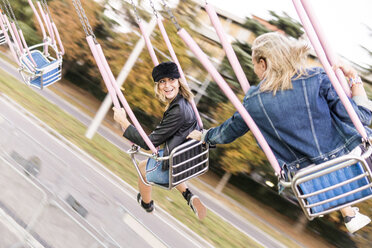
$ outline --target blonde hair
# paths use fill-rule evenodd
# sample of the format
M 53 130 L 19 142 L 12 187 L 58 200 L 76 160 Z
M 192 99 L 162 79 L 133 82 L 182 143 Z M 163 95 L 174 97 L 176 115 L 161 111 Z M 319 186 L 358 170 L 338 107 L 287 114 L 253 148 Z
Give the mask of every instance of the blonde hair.
M 303 75 L 306 75 L 306 61 L 310 47 L 297 41 L 292 41 L 280 34 L 272 32 L 264 34 L 256 38 L 252 46 L 252 59 L 258 62 L 262 59 L 266 62 L 266 70 L 263 75 L 263 81 L 260 87 L 260 91 L 273 91 L 274 96 L 278 90 L 285 90 L 293 88 L 291 80 L 292 77 L 297 74 L 296 79 Z
M 186 82 L 184 82 L 184 80 L 180 78 L 178 78 L 179 86 L 179 92 L 187 101 L 191 101 L 194 97 L 194 95 L 189 88 Z M 159 84 L 160 83 L 156 82 L 155 83 L 154 89 L 156 97 L 161 101 L 167 103 L 166 109 L 167 109 L 170 102 L 166 99 L 165 95 L 160 92 L 162 91 L 159 91 Z

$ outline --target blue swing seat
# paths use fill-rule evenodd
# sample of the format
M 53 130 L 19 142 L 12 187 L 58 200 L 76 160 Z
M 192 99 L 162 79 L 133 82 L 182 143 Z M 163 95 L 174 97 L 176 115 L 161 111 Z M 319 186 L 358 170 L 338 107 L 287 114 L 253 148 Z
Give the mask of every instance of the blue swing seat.
M 372 197 L 372 178 L 369 166 L 363 158 L 355 156 L 345 155 L 345 156 L 317 165 L 302 169 L 292 178 L 292 188 L 300 204 L 306 215 L 310 220 L 314 218 L 362 201 Z
M 38 50 L 31 51 L 31 55 L 36 64 L 36 68 L 32 68 L 23 60 L 21 60 L 23 65 L 25 66 L 32 75 L 25 82 L 40 89 L 48 86 L 60 80 L 61 78 L 62 66 L 62 62 L 58 59 L 50 61 Z M 24 57 L 29 61 L 29 55 Z

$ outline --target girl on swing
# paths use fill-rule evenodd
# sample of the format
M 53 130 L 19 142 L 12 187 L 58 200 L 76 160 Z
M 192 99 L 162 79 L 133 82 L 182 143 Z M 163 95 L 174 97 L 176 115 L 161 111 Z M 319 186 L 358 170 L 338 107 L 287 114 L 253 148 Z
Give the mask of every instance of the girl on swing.
M 172 62 L 165 62 L 153 67 L 152 76 L 155 83 L 155 94 L 159 100 L 167 103 L 166 110 L 160 123 L 149 136 L 151 141 L 155 147 L 164 144 L 164 148 L 159 151 L 159 156 L 167 156 L 171 153 L 172 149 L 186 141 L 186 136 L 193 130 L 200 130 L 195 114 L 189 102 L 194 96 L 187 86 L 182 80 L 176 64 Z M 167 161 L 158 162 L 151 158 L 140 162 L 139 166 L 142 176 L 148 182 L 166 185 L 169 183 L 169 166 Z M 125 110 L 122 108 L 118 109 L 114 107 L 114 119 L 120 124 L 124 131 L 123 136 L 132 142 L 149 151 L 149 149 L 137 130 L 127 119 Z M 175 187 L 183 196 L 191 208 L 200 220 L 206 216 L 206 208 L 200 200 L 198 196 L 192 194 L 185 183 L 181 183 Z M 141 206 L 148 212 L 154 211 L 154 203 L 151 197 L 151 186 L 147 186 L 139 179 L 138 183 L 139 191 L 137 199 Z
M 254 120 L 273 151 L 285 174 L 293 174 L 297 171 L 312 164 L 318 164 L 345 154 L 352 153 L 359 155 L 363 152 L 362 138 L 355 128 L 323 68 L 305 68 L 309 48 L 305 45 L 299 44 L 291 41 L 284 36 L 276 33 L 268 33 L 257 37 L 252 46 L 252 60 L 255 73 L 261 81 L 258 86 L 252 86 L 245 95 L 243 104 Z M 202 140 L 212 145 L 230 143 L 250 130 L 237 111 L 233 116 L 220 125 L 205 132 L 193 131 L 188 137 L 198 140 Z M 352 95 L 351 103 L 353 107 L 367 131 L 368 136 L 371 136 L 372 132 L 367 126 L 371 124 L 372 112 L 372 104 L 368 99 L 361 81 L 353 69 L 343 65 L 339 67 L 350 80 Z M 347 230 L 352 233 L 362 228 L 371 221 L 369 217 L 359 213 L 358 209 L 349 206 L 341 210 Z

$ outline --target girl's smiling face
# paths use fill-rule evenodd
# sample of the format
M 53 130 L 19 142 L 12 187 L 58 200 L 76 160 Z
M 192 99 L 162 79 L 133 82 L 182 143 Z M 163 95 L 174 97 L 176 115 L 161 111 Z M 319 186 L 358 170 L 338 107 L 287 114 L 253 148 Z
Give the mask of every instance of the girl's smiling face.
M 167 78 L 163 78 L 158 81 L 158 85 L 160 93 L 164 95 L 168 102 L 172 100 L 176 97 L 179 92 L 179 89 L 180 85 L 178 79 L 173 78 L 169 78 L 165 77 Z

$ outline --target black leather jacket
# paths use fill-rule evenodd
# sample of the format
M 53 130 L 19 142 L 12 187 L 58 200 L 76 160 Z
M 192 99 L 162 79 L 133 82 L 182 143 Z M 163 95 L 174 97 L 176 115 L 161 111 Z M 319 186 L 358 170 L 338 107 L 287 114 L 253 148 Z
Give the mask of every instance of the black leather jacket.
M 168 156 L 173 149 L 177 146 L 185 142 L 188 134 L 195 129 L 200 130 L 195 114 L 190 103 L 179 93 L 175 98 L 170 104 L 168 109 L 164 112 L 163 117 L 161 121 L 157 126 L 153 132 L 149 136 L 149 138 L 155 147 L 165 143 L 164 148 L 164 156 Z M 140 135 L 136 128 L 131 124 L 125 131 L 123 135 L 126 138 L 146 150 L 149 150 L 149 148 Z M 162 168 L 165 170 L 169 168 L 169 164 L 165 161 Z

